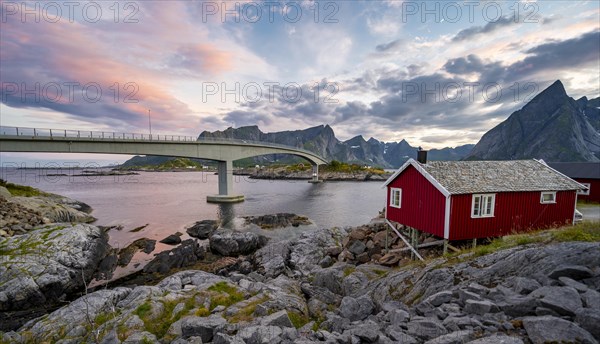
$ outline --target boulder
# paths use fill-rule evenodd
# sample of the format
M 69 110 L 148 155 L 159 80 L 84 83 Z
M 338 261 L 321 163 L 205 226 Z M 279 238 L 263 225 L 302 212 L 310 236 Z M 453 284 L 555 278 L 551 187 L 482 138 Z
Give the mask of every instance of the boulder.
M 586 330 L 596 338 L 600 338 L 600 308 L 593 309 L 583 308 L 576 312 L 575 322 L 581 327 Z
M 428 340 L 433 339 L 446 334 L 448 332 L 444 326 L 437 319 L 431 318 L 423 318 L 421 319 L 417 319 L 411 320 L 408 324 L 408 334 L 413 337 L 419 338 L 423 340 Z
M 435 294 L 428 297 L 425 301 L 429 302 L 432 306 L 437 307 L 452 300 L 452 292 L 450 291 L 442 291 L 440 292 Z
M 435 338 L 424 343 L 426 344 L 462 344 L 474 338 L 474 332 L 471 330 L 461 330 L 463 331 L 458 331 L 446 334 Z
M 363 253 L 366 249 L 366 245 L 360 240 L 354 240 L 353 242 L 352 240 L 348 246 L 348 251 L 357 256 Z
M 577 310 L 582 307 L 582 302 L 579 294 L 573 287 L 557 287 L 547 286 L 538 289 L 531 293 L 530 296 L 539 299 L 540 305 L 556 312 L 562 315 L 574 315 Z
M 217 230 L 218 226 L 218 222 L 214 220 L 205 220 L 194 223 L 194 225 L 186 229 L 187 234 L 193 237 L 203 240 L 208 239 L 213 232 Z
M 352 321 L 363 320 L 369 316 L 374 310 L 374 305 L 372 301 L 369 297 L 365 295 L 360 297 L 357 299 L 347 296 L 343 298 L 339 308 L 340 315 Z
M 288 327 L 289 328 L 293 327 L 286 310 L 282 310 L 265 317 L 260 320 L 261 325 L 266 326 Z
M 494 335 L 492 336 L 486 337 L 467 342 L 467 344 L 522 344 L 525 342 L 519 338 L 510 336 L 500 335 Z
M 224 256 L 234 256 L 245 255 L 253 253 L 257 250 L 266 245 L 268 239 L 261 235 L 251 232 L 242 232 L 231 230 L 225 230 L 227 231 L 216 232 L 211 235 L 209 239 L 211 251 Z
M 513 289 L 517 294 L 521 294 L 525 295 L 530 293 L 535 290 L 541 287 L 541 284 L 535 280 L 530 278 L 517 276 L 507 280 L 507 285 Z
M 565 276 L 562 276 L 558 278 L 560 284 L 564 286 L 571 287 L 581 293 L 585 292 L 589 289 L 588 286 L 582 283 Z
M 307 217 L 289 213 L 277 213 L 279 214 L 256 216 L 250 216 L 244 217 L 246 224 L 254 224 L 264 229 L 270 229 L 287 227 L 291 226 L 296 227 L 303 225 L 311 225 L 312 223 Z
M 216 328 L 227 323 L 227 321 L 219 315 L 212 315 L 208 317 L 200 317 L 194 316 L 188 317 L 183 319 L 181 325 L 182 332 L 182 336 L 185 338 L 196 336 L 200 337 L 204 343 L 211 342 L 213 338 L 215 329 Z
M 597 342 L 590 333 L 573 323 L 563 319 L 552 316 L 544 316 L 540 317 L 527 317 L 523 318 L 523 325 L 529 338 L 533 344 L 540 344 L 552 342 L 575 342 L 585 344 L 597 344 Z
M 600 309 L 600 294 L 597 290 L 589 289 L 581 295 L 584 304 L 586 308 Z
M 498 308 L 495 304 L 487 300 L 478 301 L 476 300 L 467 300 L 465 304 L 464 311 L 469 314 L 473 314 L 482 315 L 492 312 L 497 312 Z
M 170 245 L 177 245 L 181 243 L 182 242 L 181 237 L 175 234 L 172 234 L 159 241 L 162 243 Z
M 0 311 L 23 310 L 34 307 L 50 306 L 69 294 L 78 290 L 90 281 L 97 267 L 101 261 L 109 252 L 108 237 L 106 233 L 95 226 L 84 224 L 52 224 L 32 232 L 2 240 L 2 247 L 4 263 L 0 264 Z
M 561 265 L 555 269 L 548 275 L 550 278 L 557 279 L 564 276 L 575 280 L 579 280 L 587 278 L 594 276 L 593 275 L 592 271 L 588 268 L 584 266 L 572 265 Z
M 281 241 L 274 243 L 270 243 L 256 251 L 254 255 L 255 263 L 257 267 L 257 271 L 266 277 L 270 278 L 274 278 L 285 272 L 287 268 L 287 263 L 290 258 L 290 247 L 288 241 Z
M 143 270 L 146 273 L 155 273 L 153 272 L 165 273 L 172 269 L 191 265 L 204 258 L 206 253 L 204 247 L 200 246 L 196 240 L 192 239 L 189 239 L 184 241 L 178 246 L 170 250 L 161 252 L 155 256 L 155 258 L 146 265 Z
M 238 332 L 237 337 L 241 338 L 245 343 L 252 344 L 276 344 L 281 342 L 281 336 L 283 332 L 281 328 L 273 326 L 253 326 L 244 328 Z

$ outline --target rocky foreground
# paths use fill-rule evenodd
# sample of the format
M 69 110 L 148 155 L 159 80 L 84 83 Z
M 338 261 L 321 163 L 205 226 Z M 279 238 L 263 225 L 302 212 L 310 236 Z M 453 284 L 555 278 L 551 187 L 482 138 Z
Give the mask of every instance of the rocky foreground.
M 190 343 L 243 344 L 266 343 L 536 343 L 556 342 L 575 343 L 597 343 L 600 335 L 600 242 L 562 242 L 526 244 L 477 257 L 470 253 L 456 257 L 432 259 L 425 264 L 413 263 L 391 268 L 372 262 L 381 259 L 373 241 L 379 232 L 376 226 L 367 226 L 371 232 L 362 229 L 364 236 L 336 228 L 307 232 L 290 241 L 269 242 L 249 234 L 222 231 L 210 222 L 199 222 L 191 231 L 210 240 L 205 252 L 223 250 L 222 255 L 237 256 L 236 263 L 216 274 L 197 270 L 179 271 L 156 284 L 104 289 L 89 293 L 42 317 L 29 322 L 16 331 L 2 334 L 1 341 L 8 343 Z M 9 299 L 5 291 L 0 301 Z M 73 264 L 74 272 L 82 269 Z

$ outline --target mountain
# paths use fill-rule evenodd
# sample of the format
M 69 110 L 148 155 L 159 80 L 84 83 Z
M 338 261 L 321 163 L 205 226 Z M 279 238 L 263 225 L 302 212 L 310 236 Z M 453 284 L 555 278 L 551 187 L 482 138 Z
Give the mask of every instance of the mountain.
M 345 141 L 341 141 L 336 138 L 332 128 L 327 124 L 301 130 L 264 133 L 256 126 L 250 126 L 238 128 L 229 128 L 223 131 L 210 132 L 205 131 L 200 134 L 198 138 L 224 138 L 261 141 L 287 145 L 309 150 L 318 154 L 329 160 L 336 160 L 344 162 L 364 164 L 389 168 L 398 168 L 410 157 L 416 158 L 417 147 L 413 147 L 405 140 L 398 142 L 382 142 L 372 138 L 366 140 L 360 135 Z M 439 150 L 433 150 L 429 153 L 432 159 L 459 160 L 468 154 L 473 145 L 465 145 L 454 148 L 446 148 Z M 256 162 L 281 161 L 282 155 L 259 157 Z
M 554 162 L 585 161 L 600 161 L 600 98 L 589 100 L 585 97 L 576 101 L 567 94 L 561 81 L 557 81 L 539 94 L 521 109 L 513 113 L 504 121 L 486 133 L 468 155 L 466 160 L 501 160 L 539 158 Z
M 416 158 L 417 148 L 412 146 L 405 140 L 398 142 L 382 142 L 372 138 L 366 140 L 360 135 L 345 141 L 341 141 L 337 139 L 332 128 L 328 125 L 321 125 L 302 130 L 286 131 L 267 133 L 262 132 L 257 126 L 249 126 L 237 128 L 227 128 L 226 130 L 213 132 L 205 131 L 199 135 L 199 139 L 205 138 L 238 139 L 252 141 L 260 141 L 287 145 L 309 150 L 318 154 L 329 160 L 337 160 L 342 162 L 363 164 L 387 168 L 399 168 L 409 157 Z M 431 160 L 460 160 L 469 153 L 474 145 L 466 145 L 453 148 L 435 149 L 430 151 L 429 155 Z M 243 165 L 276 163 L 294 163 L 302 160 L 288 155 L 274 154 L 242 160 Z M 175 158 L 172 157 L 152 156 L 135 156 L 124 163 L 121 167 L 152 166 L 160 165 Z M 201 163 L 207 163 L 205 160 L 191 159 Z

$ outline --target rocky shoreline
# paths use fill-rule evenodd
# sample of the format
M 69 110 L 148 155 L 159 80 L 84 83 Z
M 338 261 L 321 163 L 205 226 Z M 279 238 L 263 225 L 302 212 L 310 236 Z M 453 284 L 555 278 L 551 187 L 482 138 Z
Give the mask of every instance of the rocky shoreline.
M 253 168 L 234 172 L 234 174 L 245 175 L 252 179 L 281 180 L 309 180 L 313 178 L 311 169 L 303 171 L 291 171 L 285 168 L 269 168 L 257 169 Z M 376 173 L 368 171 L 342 172 L 320 171 L 319 174 L 319 179 L 325 181 L 385 181 L 392 173 Z
M 193 239 L 184 240 L 172 249 L 158 253 L 137 275 L 106 285 L 88 289 L 89 282 L 103 270 L 110 272 L 116 265 L 127 264 L 136 251 L 153 252 L 155 240 L 139 240 L 119 251 L 109 247 L 106 230 L 87 224 L 41 224 L 24 233 L 0 240 L 0 315 L 4 333 L 0 332 L 0 343 L 213 343 L 217 344 L 352 343 L 541 343 L 550 342 L 597 343 L 600 336 L 600 242 L 559 242 L 548 239 L 533 241 L 479 256 L 471 252 L 444 257 L 432 255 L 425 263 L 411 261 L 401 241 L 386 232 L 385 224 L 376 219 L 369 224 L 353 228 L 306 230 L 295 239 L 275 241 L 257 233 L 221 228 L 217 221 L 205 220 L 195 223 L 186 230 Z M 244 218 L 247 223 L 272 230 L 283 227 L 304 225 L 308 219 L 294 214 L 276 214 Z M 40 316 L 23 323 L 11 322 L 11 315 L 28 312 L 29 317 Z M 385 252 L 386 246 L 396 253 Z

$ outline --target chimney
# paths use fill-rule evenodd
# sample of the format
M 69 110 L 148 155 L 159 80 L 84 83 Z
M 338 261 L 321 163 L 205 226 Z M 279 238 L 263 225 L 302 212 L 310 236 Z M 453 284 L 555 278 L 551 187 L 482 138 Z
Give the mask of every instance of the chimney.
M 427 162 L 427 151 L 422 149 L 420 146 L 417 152 L 417 161 L 422 164 L 426 164 Z

